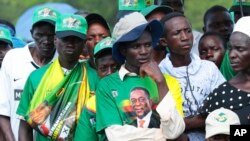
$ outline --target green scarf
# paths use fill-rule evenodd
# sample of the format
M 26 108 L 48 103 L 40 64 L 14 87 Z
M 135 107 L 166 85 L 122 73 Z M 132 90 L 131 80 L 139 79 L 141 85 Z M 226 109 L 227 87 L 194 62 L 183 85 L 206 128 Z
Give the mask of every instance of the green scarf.
M 58 58 L 48 69 L 45 73 L 33 97 L 27 114 L 25 118 L 29 124 L 41 134 L 47 137 L 52 140 L 68 139 L 72 139 L 75 128 L 76 122 L 78 121 L 82 108 L 88 99 L 90 93 L 87 75 L 86 69 L 82 63 L 78 63 L 74 69 L 70 73 L 70 74 L 64 77 Z

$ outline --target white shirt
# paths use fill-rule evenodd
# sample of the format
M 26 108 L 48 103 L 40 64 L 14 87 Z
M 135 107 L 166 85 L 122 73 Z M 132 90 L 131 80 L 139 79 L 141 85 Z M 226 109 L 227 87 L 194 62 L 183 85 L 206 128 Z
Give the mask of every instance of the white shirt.
M 17 119 L 16 111 L 19 103 L 24 86 L 28 77 L 30 73 L 38 67 L 39 67 L 35 62 L 32 57 L 29 48 L 29 46 L 34 43 L 30 43 L 25 46 L 26 47 L 13 49 L 9 51 L 8 51 L 4 58 L 2 63 L 2 67 L 0 73 L 0 115 L 2 115 L 10 117 L 11 124 L 12 130 L 14 134 L 16 140 L 18 140 L 18 135 L 19 119 Z M 55 55 L 53 59 L 52 60 L 57 57 L 57 53 L 55 53 Z

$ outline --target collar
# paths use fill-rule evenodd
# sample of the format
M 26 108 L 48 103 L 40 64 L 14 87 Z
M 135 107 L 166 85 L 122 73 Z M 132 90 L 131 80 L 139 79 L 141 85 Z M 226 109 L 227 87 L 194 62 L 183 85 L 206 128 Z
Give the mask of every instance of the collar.
M 124 78 L 126 75 L 131 76 L 137 76 L 137 74 L 132 72 L 130 72 L 125 68 L 125 64 L 123 64 L 120 68 L 119 72 L 119 76 L 122 81 L 124 80 Z
M 143 125 L 144 128 L 147 128 L 149 125 L 151 118 L 152 112 L 151 110 L 148 114 L 141 119 L 137 117 L 137 125 L 139 125 L 139 121 L 142 120 L 146 121 L 145 122 Z

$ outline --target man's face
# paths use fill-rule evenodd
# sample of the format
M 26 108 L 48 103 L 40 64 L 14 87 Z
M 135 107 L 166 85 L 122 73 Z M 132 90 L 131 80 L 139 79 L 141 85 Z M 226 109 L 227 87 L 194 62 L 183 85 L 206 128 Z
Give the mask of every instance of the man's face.
M 183 0 L 162 0 L 161 6 L 162 5 L 166 5 L 172 7 L 175 12 L 179 12 L 184 13 L 184 5 Z
M 217 11 L 219 12 L 212 13 L 207 16 L 207 22 L 205 24 L 204 31 L 207 32 L 216 32 L 220 34 L 224 37 L 225 41 L 228 41 L 231 34 L 233 30 L 233 21 L 231 20 L 229 12 L 223 11 Z
M 216 36 L 205 36 L 207 37 L 203 38 L 199 45 L 199 49 L 200 57 L 201 59 L 208 60 L 214 62 L 217 66 L 219 68 L 223 59 L 223 58 L 225 51 L 223 43 L 223 41 Z
M 5 55 L 11 48 L 11 46 L 8 46 L 10 45 L 4 42 L 0 41 L 0 67 L 1 69 L 2 62 Z
M 113 73 L 120 68 L 119 67 L 119 66 L 112 57 L 112 53 L 109 54 L 105 55 L 104 55 L 100 57 L 99 56 L 96 60 L 96 64 L 97 74 L 98 74 L 100 78 L 102 78 L 108 75 Z
M 144 31 L 142 35 L 140 36 L 138 40 L 128 43 L 127 43 L 123 46 L 122 46 L 120 50 L 123 55 L 125 56 L 126 60 L 126 61 L 125 65 L 128 70 L 132 72 L 137 72 L 142 64 L 149 62 L 151 57 L 152 51 L 152 38 L 149 32 L 148 31 Z
M 42 23 L 44 24 L 40 24 L 34 27 L 33 31 L 31 31 L 31 33 L 35 43 L 39 50 L 39 53 L 43 56 L 51 56 L 54 52 L 55 50 L 54 43 L 55 27 L 52 25 L 48 23 Z
M 180 55 L 186 55 L 190 53 L 192 47 L 193 41 L 193 36 L 191 26 L 185 17 L 175 17 L 165 22 L 164 27 L 166 30 L 166 34 L 163 39 L 166 43 L 168 48 L 170 49 L 171 55 L 177 54 Z
M 88 52 L 90 56 L 90 58 L 93 58 L 93 53 L 95 45 L 103 39 L 108 36 L 110 36 L 110 32 L 101 24 L 96 22 L 96 23 L 89 24 L 91 25 L 88 27 L 87 36 L 86 46 L 88 50 Z
M 59 56 L 60 61 L 63 61 L 68 63 L 70 62 L 74 62 L 78 61 L 80 55 L 84 46 L 84 40 L 78 37 L 74 36 L 66 36 L 68 37 L 60 38 L 56 38 L 55 43 L 55 47 L 56 45 Z
M 229 44 L 230 42 L 229 50 L 229 54 L 231 66 L 232 67 L 235 72 L 236 70 L 236 72 L 249 70 L 250 66 L 250 60 L 249 62 L 250 54 L 250 37 L 245 34 L 239 32 L 235 32 L 231 35 L 230 39 Z
M 133 109 L 137 116 L 142 119 L 145 116 L 151 111 L 151 105 L 153 103 L 149 100 L 149 96 L 146 94 L 144 90 L 140 89 L 136 89 L 132 91 L 130 95 L 130 99 L 132 106 Z

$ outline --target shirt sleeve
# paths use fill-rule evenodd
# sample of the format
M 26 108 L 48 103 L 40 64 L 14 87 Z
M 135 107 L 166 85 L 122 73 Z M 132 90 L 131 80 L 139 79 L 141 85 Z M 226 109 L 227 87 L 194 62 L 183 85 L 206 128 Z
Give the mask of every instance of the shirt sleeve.
M 178 112 L 176 108 L 174 100 L 170 92 L 168 92 L 161 102 L 158 105 L 156 109 L 156 110 L 159 114 L 161 118 L 161 127 L 163 136 L 167 139 L 174 139 L 178 137 L 184 132 L 185 126 L 184 120 Z
M 166 140 L 162 134 L 162 130 L 159 128 L 137 128 L 133 126 L 129 125 L 112 125 L 106 128 L 105 127 L 105 132 L 107 137 L 109 141 L 129 141 L 127 140 L 134 141 L 166 141 Z M 134 134 L 131 134 L 132 133 Z
M 2 63 L 2 68 L 0 68 L 0 105 L 1 109 L 0 111 L 0 115 L 8 116 L 9 117 L 11 113 L 10 108 L 11 110 L 10 101 L 10 97 L 9 97 L 11 93 L 10 87 L 11 83 L 8 72 L 7 67 L 6 61 L 5 60 L 7 59 L 4 59 Z

